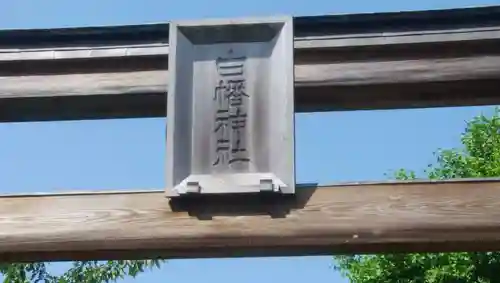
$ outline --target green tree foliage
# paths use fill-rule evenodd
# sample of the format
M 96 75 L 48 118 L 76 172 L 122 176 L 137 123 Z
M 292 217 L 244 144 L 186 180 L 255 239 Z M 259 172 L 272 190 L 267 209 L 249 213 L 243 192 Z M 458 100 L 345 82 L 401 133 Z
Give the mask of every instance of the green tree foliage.
M 500 252 L 485 252 L 481 253 L 464 252 L 460 253 L 426 253 L 343 256 L 336 257 L 338 269 L 353 283 L 457 283 L 487 283 L 500 282 Z M 491 116 L 480 115 L 469 121 L 461 139 L 463 149 L 438 150 L 435 154 L 437 163 L 429 165 L 425 172 L 428 178 L 433 179 L 467 178 L 480 177 L 500 177 L 500 113 L 498 107 Z M 395 174 L 395 179 L 417 179 L 414 171 L 400 169 Z
M 47 271 L 48 264 L 44 263 L 4 264 L 0 266 L 0 271 L 4 277 L 3 283 L 96 283 L 108 283 L 115 282 L 128 276 L 135 277 L 148 269 L 159 268 L 161 260 L 143 260 L 131 261 L 123 260 L 121 261 L 106 261 L 102 262 L 94 261 L 83 261 L 74 262 L 71 267 L 61 275 L 52 275 Z

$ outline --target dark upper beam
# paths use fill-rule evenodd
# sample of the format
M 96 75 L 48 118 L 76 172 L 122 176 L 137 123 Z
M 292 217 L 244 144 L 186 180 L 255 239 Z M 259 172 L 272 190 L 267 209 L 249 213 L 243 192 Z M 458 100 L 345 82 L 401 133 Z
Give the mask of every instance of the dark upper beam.
M 455 106 L 499 104 L 500 100 L 500 6 L 446 10 L 301 17 L 295 18 L 296 108 L 298 112 L 344 110 Z M 165 99 L 168 81 L 168 23 L 129 26 L 0 31 L 0 121 L 32 121 L 165 116 Z
M 483 6 L 485 7 L 464 8 L 437 10 L 373 13 L 348 14 L 294 17 L 294 32 L 297 37 L 334 35 L 345 35 L 367 33 L 437 30 L 455 29 L 469 27 L 492 27 L 500 25 L 500 6 Z M 42 29 L 24 29 L 0 31 L 0 48 L 13 47 L 23 47 L 66 46 L 86 44 L 126 44 L 160 42 L 168 43 L 168 23 L 115 26 L 85 27 Z

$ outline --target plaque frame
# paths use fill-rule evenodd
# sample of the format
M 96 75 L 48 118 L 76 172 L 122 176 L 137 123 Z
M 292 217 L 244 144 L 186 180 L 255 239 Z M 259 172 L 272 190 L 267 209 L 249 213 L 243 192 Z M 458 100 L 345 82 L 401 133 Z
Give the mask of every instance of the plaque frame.
M 289 16 L 237 19 L 208 19 L 196 21 L 176 21 L 169 24 L 169 54 L 168 73 L 166 171 L 167 182 L 166 195 L 171 198 L 189 194 L 219 194 L 272 192 L 286 194 L 295 194 L 294 50 L 293 18 Z

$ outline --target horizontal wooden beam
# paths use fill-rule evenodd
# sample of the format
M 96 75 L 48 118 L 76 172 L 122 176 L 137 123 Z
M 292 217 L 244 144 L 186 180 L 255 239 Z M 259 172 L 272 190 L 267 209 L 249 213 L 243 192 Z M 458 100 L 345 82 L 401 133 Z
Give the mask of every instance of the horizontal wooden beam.
M 500 103 L 500 55 L 489 55 L 459 58 L 441 58 L 353 62 L 335 62 L 319 64 L 295 65 L 296 107 L 298 112 L 333 110 L 380 109 L 445 106 L 479 105 Z M 0 122 L 19 121 L 112 118 L 145 117 L 160 117 L 166 115 L 166 94 L 168 78 L 168 69 L 119 72 L 18 76 L 0 77 Z
M 486 79 L 493 79 L 500 78 L 500 55 L 478 57 L 387 61 L 369 62 L 310 64 L 295 66 L 295 84 L 298 89 L 326 86 L 332 87 L 332 93 L 335 87 L 344 86 L 416 83 Z M 143 71 L 76 74 L 49 75 L 33 76 L 9 76 L 0 78 L 1 98 L 28 97 L 102 95 L 124 94 L 165 93 L 168 87 L 168 69 Z M 306 95 L 315 96 L 314 92 Z
M 358 33 L 323 35 L 310 35 L 298 36 L 294 38 L 294 48 L 297 52 L 327 49 L 341 49 L 357 47 L 384 46 L 455 42 L 459 41 L 464 42 L 483 40 L 500 40 L 500 26 L 492 27 L 464 28 L 457 28 L 442 30 L 430 30 L 379 32 L 370 31 Z M 22 48 L 0 48 L 0 62 L 21 61 L 40 61 L 53 60 L 51 61 L 78 59 L 98 59 L 146 56 L 168 56 L 169 52 L 168 40 L 165 36 L 162 41 L 150 43 L 140 43 L 125 45 L 110 44 L 93 46 L 88 44 L 73 46 L 52 46 L 41 48 L 32 48 L 28 47 Z M 165 24 L 165 35 L 169 25 Z
M 474 8 L 411 12 L 316 16 L 294 18 L 295 99 L 297 112 L 302 112 L 483 105 L 500 104 L 500 6 Z M 0 122 L 64 120 L 116 118 L 165 117 L 168 79 L 168 23 L 130 26 L 0 31 Z
M 166 258 L 326 255 L 352 253 L 470 251 L 500 250 L 500 180 L 485 180 L 428 181 L 391 183 L 354 184 L 318 187 L 313 186 L 299 187 L 297 196 L 281 199 L 269 195 L 228 197 L 194 198 L 169 202 L 162 191 L 122 192 L 98 192 L 1 196 L 0 201 L 0 261 L 8 262 L 31 261 Z
M 483 40 L 500 39 L 500 6 L 496 6 L 488 6 L 438 10 L 388 12 L 380 13 L 341 14 L 294 17 L 295 48 L 299 50 L 352 47 L 359 46 L 418 44 L 436 42 Z M 47 60 L 60 60 L 82 58 L 95 58 L 152 55 L 164 55 L 168 54 L 169 23 L 163 23 L 117 26 L 82 27 L 43 29 L 0 30 L 0 61 Z

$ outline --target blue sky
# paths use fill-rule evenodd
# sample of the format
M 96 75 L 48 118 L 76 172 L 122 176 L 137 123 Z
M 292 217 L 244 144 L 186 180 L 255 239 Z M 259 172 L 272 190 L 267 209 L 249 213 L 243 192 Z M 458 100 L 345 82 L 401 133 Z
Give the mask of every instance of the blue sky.
M 0 124 L 0 193 L 52 191 L 62 189 L 121 189 L 160 188 L 164 186 L 165 118 L 115 120 Z M 400 167 L 422 169 L 433 160 L 432 152 L 441 147 L 457 147 L 466 121 L 483 111 L 490 111 L 489 106 L 452 108 L 382 111 L 365 111 L 297 114 L 296 124 L 297 158 L 297 179 L 298 183 L 313 182 L 329 184 L 341 181 L 380 180 L 385 178 L 384 174 Z M 499 1 L 448 0 L 392 1 L 388 0 L 370 1 L 355 0 L 343 1 L 319 0 L 298 1 L 288 0 L 255 0 L 251 1 L 203 0 L 164 1 L 156 0 L 91 0 L 81 1 L 59 0 L 3 0 L 0 12 L 0 28 L 43 28 L 71 26 L 134 24 L 169 21 L 175 19 L 196 19 L 210 17 L 256 16 L 282 14 L 304 15 L 433 9 L 499 4 Z M 331 283 L 348 282 L 333 270 L 331 257 L 296 257 L 290 258 L 175 260 L 168 262 L 159 270 L 142 274 L 135 280 L 127 279 L 120 282 L 181 282 L 258 283 L 277 282 L 302 283 L 308 280 L 317 283 Z M 63 270 L 64 266 L 56 265 L 56 269 Z

